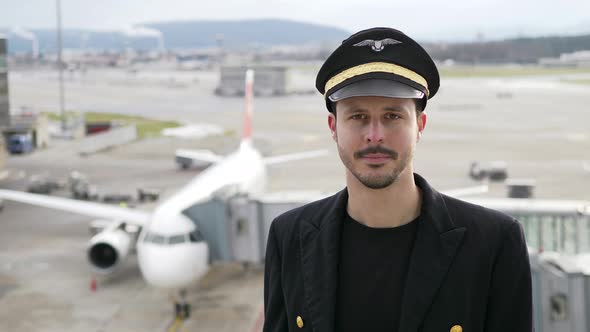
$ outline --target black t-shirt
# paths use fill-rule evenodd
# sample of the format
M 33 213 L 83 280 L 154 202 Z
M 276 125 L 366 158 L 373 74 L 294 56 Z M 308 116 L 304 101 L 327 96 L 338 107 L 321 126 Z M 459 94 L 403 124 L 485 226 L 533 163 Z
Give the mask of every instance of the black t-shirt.
M 342 227 L 338 273 L 338 285 L 335 324 L 337 332 L 355 331 L 382 331 L 393 332 L 398 330 L 403 292 L 410 256 L 418 223 L 419 217 L 407 224 L 393 228 L 372 228 L 359 223 L 346 214 L 345 220 Z

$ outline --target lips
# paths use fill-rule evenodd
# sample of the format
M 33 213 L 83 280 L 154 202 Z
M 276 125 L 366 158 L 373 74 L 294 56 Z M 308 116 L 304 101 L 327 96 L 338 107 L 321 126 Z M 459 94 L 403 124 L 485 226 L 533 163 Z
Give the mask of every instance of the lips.
M 363 161 L 364 160 L 371 163 L 383 163 L 388 161 L 391 160 L 391 156 L 384 154 L 367 154 L 362 157 Z

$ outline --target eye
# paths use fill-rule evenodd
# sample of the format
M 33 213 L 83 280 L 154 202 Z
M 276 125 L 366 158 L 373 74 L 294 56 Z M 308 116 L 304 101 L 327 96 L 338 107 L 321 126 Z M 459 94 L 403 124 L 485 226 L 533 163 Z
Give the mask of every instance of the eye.
M 397 120 L 395 119 L 399 119 L 402 117 L 400 116 L 396 113 L 386 113 L 385 117 L 387 118 L 385 119 Z
M 367 119 L 367 118 L 366 114 L 353 114 L 350 118 L 350 119 L 355 120 L 362 120 Z

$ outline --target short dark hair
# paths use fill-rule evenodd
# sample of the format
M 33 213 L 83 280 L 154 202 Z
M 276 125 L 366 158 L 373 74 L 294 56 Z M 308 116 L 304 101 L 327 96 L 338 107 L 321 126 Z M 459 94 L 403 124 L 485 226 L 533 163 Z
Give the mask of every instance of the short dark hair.
M 414 99 L 416 107 L 416 111 L 419 112 L 423 112 L 425 108 L 426 104 L 426 97 L 425 97 L 421 99 Z

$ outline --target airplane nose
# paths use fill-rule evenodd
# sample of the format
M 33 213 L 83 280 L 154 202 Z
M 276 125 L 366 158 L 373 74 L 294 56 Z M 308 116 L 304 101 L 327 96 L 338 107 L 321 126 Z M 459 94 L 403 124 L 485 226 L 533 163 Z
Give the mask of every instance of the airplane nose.
M 208 246 L 204 243 L 189 243 L 167 246 L 150 243 L 142 243 L 138 248 L 138 259 L 141 272 L 145 280 L 150 284 L 156 287 L 177 289 L 187 287 L 200 279 L 208 271 Z

